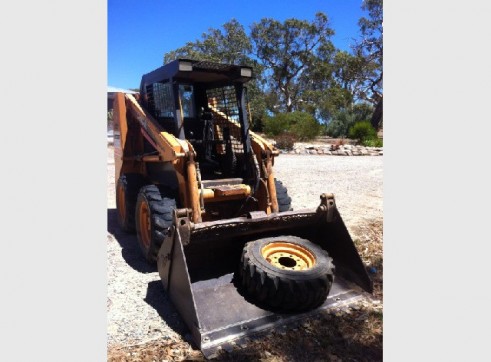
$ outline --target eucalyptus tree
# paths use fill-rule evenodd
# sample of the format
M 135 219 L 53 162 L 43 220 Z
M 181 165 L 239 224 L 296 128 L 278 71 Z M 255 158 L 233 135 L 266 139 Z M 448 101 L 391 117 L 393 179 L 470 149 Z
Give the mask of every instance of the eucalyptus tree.
M 251 61 L 250 55 L 252 50 L 251 42 L 242 25 L 235 19 L 233 19 L 223 25 L 223 29 L 210 28 L 207 32 L 202 34 L 201 39 L 186 43 L 183 47 L 174 50 L 169 52 L 164 55 L 164 64 L 181 57 L 188 57 L 193 59 L 227 63 L 230 64 L 245 64 L 250 65 Z
M 164 64 L 176 59 L 185 57 L 197 60 L 202 60 L 239 65 L 248 65 L 254 67 L 254 79 L 247 84 L 249 101 L 253 126 L 260 126 L 267 110 L 264 96 L 261 85 L 264 81 L 262 77 L 262 66 L 251 56 L 252 48 L 251 41 L 244 28 L 236 19 L 232 20 L 224 24 L 221 29 L 211 28 L 198 39 L 192 42 L 188 42 L 182 47 L 169 52 L 164 55 Z
M 269 92 L 277 92 L 279 99 L 278 110 L 289 112 L 302 108 L 302 95 L 309 85 L 309 68 L 314 65 L 317 52 L 321 46 L 332 45 L 330 38 L 334 33 L 327 16 L 319 11 L 312 22 L 291 18 L 281 22 L 271 18 L 263 18 L 257 23 L 253 23 L 251 27 L 251 37 L 254 55 L 264 67 L 266 83 Z
M 315 115 L 322 123 L 327 123 L 332 119 L 332 115 L 340 109 L 347 108 L 352 105 L 353 100 L 352 87 L 353 72 L 355 68 L 353 61 L 354 57 L 343 51 L 338 50 L 329 42 L 320 45 L 313 60 L 312 66 L 307 71 L 302 81 L 303 92 L 301 105 L 303 109 Z
M 371 120 L 372 125 L 377 129 L 381 127 L 382 123 L 383 91 L 383 0 L 363 0 L 362 9 L 368 12 L 368 17 L 362 17 L 359 21 L 361 39 L 355 44 L 353 48 L 355 56 L 361 59 L 362 65 L 358 80 L 359 84 L 356 92 L 358 97 L 375 105 L 375 110 Z

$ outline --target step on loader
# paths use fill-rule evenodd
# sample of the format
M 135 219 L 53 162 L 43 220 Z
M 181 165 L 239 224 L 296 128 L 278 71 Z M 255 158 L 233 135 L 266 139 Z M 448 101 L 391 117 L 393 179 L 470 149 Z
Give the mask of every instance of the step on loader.
M 114 134 L 117 214 L 120 227 L 127 232 L 135 232 L 143 255 L 150 263 L 156 263 L 163 286 L 191 332 L 194 341 L 207 358 L 212 356 L 221 345 L 251 334 L 296 320 L 341 303 L 348 304 L 372 292 L 372 282 L 338 211 L 333 194 L 321 193 L 319 205 L 309 209 L 293 211 L 287 187 L 273 175 L 274 158 L 280 153 L 272 144 L 250 130 L 250 114 L 248 106 L 246 83 L 254 77 L 252 67 L 183 59 L 178 59 L 143 76 L 139 93 L 135 95 L 117 93 L 114 102 L 115 130 Z

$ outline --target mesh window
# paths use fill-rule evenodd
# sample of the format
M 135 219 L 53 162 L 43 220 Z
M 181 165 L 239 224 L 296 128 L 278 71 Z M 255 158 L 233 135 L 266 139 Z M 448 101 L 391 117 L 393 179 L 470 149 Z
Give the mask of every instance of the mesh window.
M 170 83 L 154 83 L 147 87 L 147 91 L 149 108 L 153 111 L 155 117 L 174 117 L 174 108 Z
M 212 110 L 212 119 L 216 129 L 214 136 L 216 140 L 224 140 L 224 135 L 230 134 L 231 145 L 234 153 L 243 153 L 244 151 L 240 131 L 241 130 L 235 127 L 229 127 L 227 120 L 230 120 L 240 128 L 239 111 L 235 89 L 232 85 L 227 87 L 208 89 L 206 92 L 208 101 L 208 105 Z

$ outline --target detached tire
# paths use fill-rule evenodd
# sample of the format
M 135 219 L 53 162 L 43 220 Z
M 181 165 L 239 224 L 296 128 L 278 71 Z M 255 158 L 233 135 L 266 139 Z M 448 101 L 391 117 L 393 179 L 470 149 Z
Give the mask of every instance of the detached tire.
M 173 212 L 176 207 L 176 202 L 169 192 L 160 189 L 154 185 L 146 185 L 139 192 L 136 204 L 136 226 L 137 238 L 141 251 L 148 262 L 152 263 L 156 262 L 158 252 L 167 232 L 173 221 Z
M 239 279 L 246 293 L 259 304 L 271 307 L 276 310 L 288 312 L 296 312 L 310 310 L 320 306 L 325 300 L 331 288 L 334 278 L 334 266 L 327 252 L 317 245 L 305 239 L 293 236 L 278 236 L 280 237 L 264 238 L 246 244 L 243 251 L 239 273 Z
M 289 211 L 293 210 L 291 206 L 291 198 L 288 194 L 288 191 L 281 181 L 275 179 L 275 183 L 279 212 Z
M 131 173 L 123 174 L 119 177 L 116 188 L 116 197 L 117 215 L 118 223 L 121 229 L 126 232 L 131 233 L 135 233 L 135 209 L 138 193 L 141 187 L 145 184 L 145 180 L 141 174 Z

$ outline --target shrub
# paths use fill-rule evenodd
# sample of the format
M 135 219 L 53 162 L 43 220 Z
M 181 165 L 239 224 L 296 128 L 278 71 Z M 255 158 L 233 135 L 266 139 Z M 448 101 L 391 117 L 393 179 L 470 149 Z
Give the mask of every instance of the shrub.
M 290 124 L 289 131 L 295 134 L 298 140 L 302 141 L 306 141 L 311 140 L 319 136 L 322 127 L 311 114 L 304 112 L 294 112 L 289 115 L 290 120 Z
M 359 143 L 369 140 L 377 139 L 377 132 L 368 121 L 363 121 L 357 122 L 349 129 L 348 135 L 349 133 L 349 138 L 354 139 Z
M 356 116 L 352 113 L 346 110 L 341 110 L 334 115 L 332 121 L 328 125 L 326 129 L 326 134 L 334 138 L 347 137 L 349 128 L 356 122 Z
M 263 129 L 265 134 L 269 137 L 275 137 L 283 133 L 288 131 L 288 123 L 287 119 L 280 114 L 280 115 L 273 117 L 265 117 L 264 121 L 264 125 Z
M 327 126 L 325 132 L 326 135 L 335 138 L 346 137 L 347 135 L 347 126 L 342 120 L 334 119 Z
M 293 149 L 294 144 L 296 140 L 296 138 L 294 134 L 290 132 L 285 132 L 280 135 L 276 137 L 275 138 L 276 143 L 276 147 L 281 148 L 279 149 L 289 150 Z
M 370 139 L 363 141 L 362 142 L 363 146 L 372 147 L 383 147 L 383 140 L 378 138 L 374 138 L 376 139 Z
M 304 112 L 295 111 L 297 112 L 285 113 L 280 113 L 273 117 L 267 117 L 264 122 L 264 131 L 268 137 L 276 137 L 286 132 L 293 133 L 296 139 L 303 141 L 313 139 L 319 135 L 322 127 L 311 114 Z
M 347 137 L 349 134 L 349 130 L 355 123 L 368 120 L 373 112 L 373 108 L 370 104 L 364 103 L 359 103 L 361 104 L 356 104 L 351 107 L 347 109 L 341 109 L 334 113 L 331 122 L 327 126 L 325 130 L 326 135 L 336 138 L 343 137 Z

